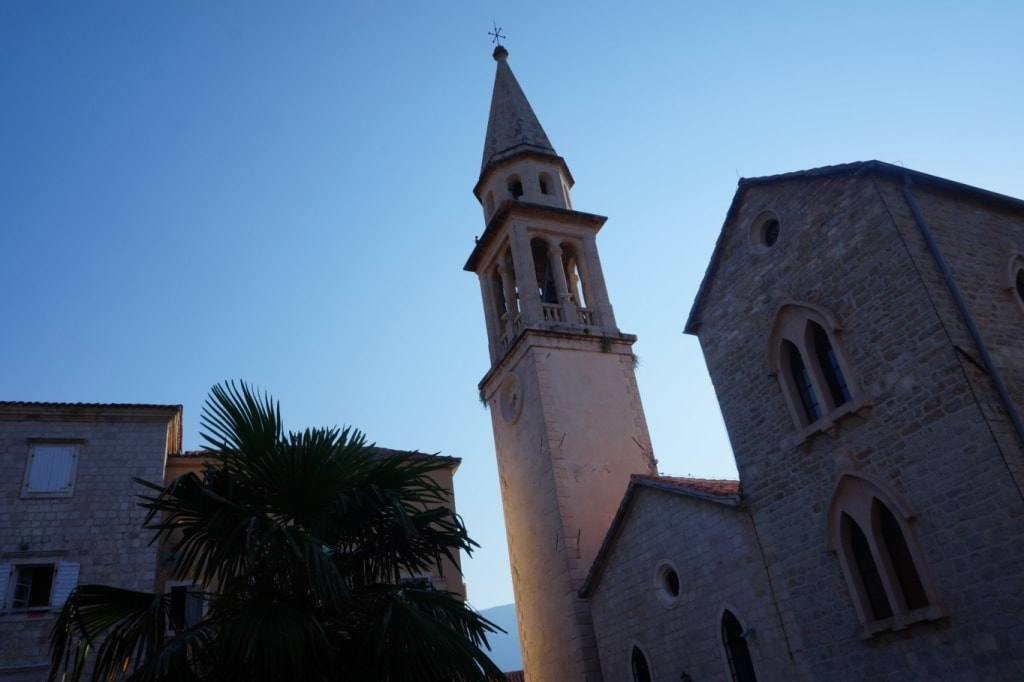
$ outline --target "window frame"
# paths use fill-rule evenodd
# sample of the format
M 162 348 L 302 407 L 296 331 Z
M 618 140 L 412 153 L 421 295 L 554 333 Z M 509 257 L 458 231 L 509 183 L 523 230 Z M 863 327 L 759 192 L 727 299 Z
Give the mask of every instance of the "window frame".
M 206 592 L 202 587 L 191 581 L 169 580 L 164 583 L 164 592 L 169 600 L 168 609 L 168 634 L 179 632 L 175 627 L 173 609 L 173 589 L 183 587 L 186 591 L 184 614 L 186 621 L 181 629 L 183 631 L 188 629 L 197 623 L 187 623 L 189 599 L 197 595 L 201 603 L 198 623 L 202 621 L 208 613 L 209 601 L 206 597 Z
M 1011 256 L 1007 265 L 1006 274 L 1006 290 L 1016 301 L 1022 312 L 1024 312 L 1024 297 L 1018 286 L 1018 278 L 1024 276 L 1024 254 L 1017 253 Z
M 815 433 L 830 429 L 839 419 L 864 407 L 865 401 L 840 339 L 842 330 L 833 314 L 817 305 L 800 302 L 784 302 L 777 310 L 768 338 L 768 363 L 770 373 L 778 380 L 793 423 L 797 429 L 796 442 L 801 442 Z M 837 404 L 815 345 L 815 333 L 813 325 L 817 325 L 824 333 L 834 356 L 837 366 L 850 397 L 842 403 Z M 810 419 L 791 371 L 791 361 L 786 355 L 786 341 L 796 348 L 810 381 L 821 414 L 815 419 Z
M 832 495 L 827 514 L 826 545 L 828 550 L 836 554 L 861 627 L 861 637 L 866 639 L 882 632 L 901 630 L 915 623 L 936 620 L 945 616 L 945 611 L 939 603 L 936 588 L 914 529 L 915 516 L 904 502 L 879 481 L 861 472 L 850 472 L 841 474 Z M 884 505 L 897 523 L 928 604 L 921 607 L 910 609 L 881 529 L 881 519 L 877 505 Z M 843 520 L 844 516 L 856 523 L 866 539 L 892 614 L 882 619 L 874 615 L 864 582 L 851 550 L 848 530 Z
M 64 552 L 45 552 L 38 554 L 28 555 L 20 554 L 15 557 L 8 556 L 0 559 L 0 571 L 5 572 L 0 577 L 0 618 L 38 618 L 61 609 L 67 598 L 79 583 L 81 566 L 79 562 L 64 560 Z M 41 566 L 52 566 L 52 574 L 47 605 L 15 608 L 13 602 L 17 581 L 17 574 L 20 569 Z
M 725 668 L 726 675 L 725 679 L 737 682 L 738 678 L 736 674 L 733 652 L 726 641 L 725 634 L 725 625 L 727 615 L 732 617 L 741 628 L 741 637 L 745 645 L 750 662 L 751 669 L 755 682 L 758 677 L 757 671 L 760 667 L 757 655 L 751 641 L 755 630 L 744 625 L 744 620 L 738 615 L 738 611 L 731 605 L 725 605 L 717 613 L 718 617 L 716 625 L 722 658 Z
M 41 499 L 68 498 L 73 496 L 76 488 L 77 470 L 81 452 L 81 446 L 86 442 L 81 439 L 33 439 L 28 440 L 23 480 L 19 496 L 24 499 Z M 48 447 L 64 447 L 70 449 L 71 461 L 69 465 L 68 485 L 61 489 L 55 490 L 31 490 L 32 467 L 35 460 L 37 448 L 45 448 Z
M 630 679 L 634 682 L 638 682 L 635 666 L 635 656 L 638 652 L 645 665 L 648 678 L 648 682 L 657 679 L 654 673 L 654 667 L 651 662 L 651 659 L 643 647 L 638 642 L 634 641 L 629 650 L 629 661 Z

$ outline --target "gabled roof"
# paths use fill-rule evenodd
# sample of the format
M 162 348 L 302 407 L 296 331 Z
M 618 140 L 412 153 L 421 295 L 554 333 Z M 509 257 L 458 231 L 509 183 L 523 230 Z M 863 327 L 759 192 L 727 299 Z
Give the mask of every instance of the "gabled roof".
M 974 201 L 996 205 L 1002 208 L 1017 211 L 1024 211 L 1024 200 L 895 165 L 875 160 L 871 160 L 828 166 L 774 175 L 750 178 L 741 178 L 726 216 L 709 263 L 687 320 L 684 333 L 696 334 L 701 323 L 700 315 L 703 304 L 715 275 L 720 257 L 725 244 L 726 232 L 741 204 L 746 190 L 751 187 L 787 181 L 809 181 L 830 177 L 867 175 L 884 176 L 902 183 L 921 185 L 955 194 Z
M 633 500 L 641 488 L 651 488 L 733 508 L 740 508 L 742 491 L 739 481 L 724 479 L 708 479 L 654 475 L 645 475 L 633 474 L 626 491 L 578 595 L 584 598 L 588 597 L 596 586 L 615 541 L 625 521 Z
M 493 52 L 497 65 L 481 167 L 481 177 L 490 166 L 510 156 L 525 152 L 531 152 L 558 157 L 554 149 L 507 62 L 508 51 L 500 44 Z

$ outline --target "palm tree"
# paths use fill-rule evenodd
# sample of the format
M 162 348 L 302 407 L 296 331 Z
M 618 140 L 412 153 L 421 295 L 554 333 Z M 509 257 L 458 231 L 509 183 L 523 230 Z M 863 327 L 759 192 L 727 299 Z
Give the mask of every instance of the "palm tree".
M 137 479 L 149 492 L 140 496 L 154 539 L 174 549 L 173 579 L 202 585 L 209 609 L 198 623 L 188 626 L 174 620 L 169 596 L 98 585 L 80 585 L 67 601 L 52 632 L 50 680 L 206 681 L 367 680 L 394 681 L 483 680 L 503 677 L 484 652 L 487 634 L 501 630 L 468 607 L 458 596 L 404 580 L 476 546 L 461 521 L 446 505 L 448 492 L 430 478 L 430 473 L 448 464 L 442 459 L 416 455 L 379 457 L 359 431 L 325 427 L 284 433 L 278 404 L 269 396 L 233 382 L 214 386 L 203 408 L 202 425 L 209 461 L 200 474 L 186 473 L 166 487 Z

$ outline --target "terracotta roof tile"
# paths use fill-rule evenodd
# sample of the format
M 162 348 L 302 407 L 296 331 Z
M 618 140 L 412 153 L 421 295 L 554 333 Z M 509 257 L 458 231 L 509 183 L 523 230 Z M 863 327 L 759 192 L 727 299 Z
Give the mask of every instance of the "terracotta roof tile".
M 734 496 L 740 494 L 741 488 L 739 481 L 727 479 L 708 479 L 684 477 L 657 475 L 634 475 L 633 478 L 668 484 L 690 489 L 702 493 L 717 496 Z
M 525 676 L 523 671 L 513 671 L 511 672 L 505 672 L 506 678 L 509 682 L 525 682 Z

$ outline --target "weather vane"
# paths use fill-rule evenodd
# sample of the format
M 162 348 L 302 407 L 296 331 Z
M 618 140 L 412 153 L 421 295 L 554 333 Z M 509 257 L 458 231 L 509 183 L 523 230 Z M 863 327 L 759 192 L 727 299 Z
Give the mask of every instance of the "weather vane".
M 506 39 L 508 37 L 501 33 L 501 27 L 497 26 L 496 22 L 493 22 L 494 26 L 493 31 L 487 33 L 492 37 L 492 44 L 500 45 L 502 39 Z

